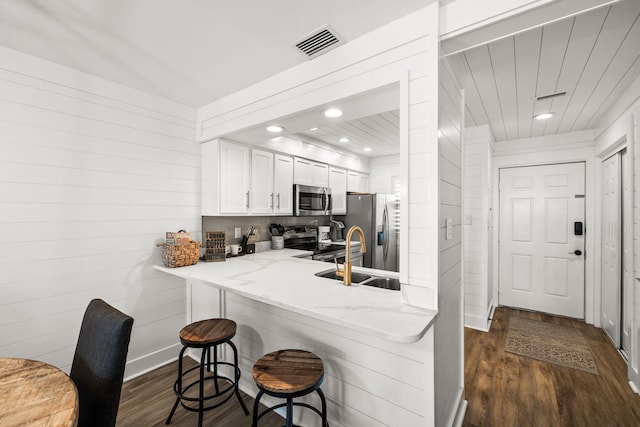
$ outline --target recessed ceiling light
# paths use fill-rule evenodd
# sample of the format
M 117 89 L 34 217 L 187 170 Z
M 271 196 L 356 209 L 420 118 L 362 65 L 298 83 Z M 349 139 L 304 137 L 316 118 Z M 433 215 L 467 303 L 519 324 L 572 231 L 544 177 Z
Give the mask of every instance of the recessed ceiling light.
M 271 125 L 267 127 L 267 131 L 273 133 L 277 133 L 282 132 L 285 128 L 281 126 L 277 125 Z
M 552 112 L 547 112 L 549 113 L 545 113 L 539 114 L 533 117 L 537 120 L 545 120 L 550 118 L 556 114 Z
M 362 150 L 366 152 L 371 152 L 372 150 L 372 148 L 370 147 L 366 147 Z
M 339 139 L 339 142 L 344 143 L 349 142 L 350 140 L 350 139 L 346 137 L 343 137 Z
M 342 111 L 336 108 L 331 108 L 324 111 L 324 113 L 325 117 L 332 118 L 336 118 L 342 116 Z
M 318 130 L 318 127 L 314 127 L 310 128 L 310 131 L 314 131 Z

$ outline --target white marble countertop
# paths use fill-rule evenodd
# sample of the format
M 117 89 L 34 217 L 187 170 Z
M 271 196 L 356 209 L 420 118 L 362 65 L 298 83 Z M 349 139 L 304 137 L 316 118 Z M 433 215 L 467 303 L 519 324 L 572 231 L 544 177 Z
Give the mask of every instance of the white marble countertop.
M 315 273 L 334 268 L 334 264 L 295 258 L 308 252 L 290 249 L 266 251 L 239 257 L 229 258 L 224 262 L 200 262 L 193 266 L 174 268 L 154 266 L 158 270 L 186 279 L 201 281 L 228 292 L 315 318 L 394 341 L 407 343 L 419 341 L 435 320 L 437 311 L 407 305 L 402 300 L 401 292 L 354 284 L 347 288 L 341 281 L 314 276 Z M 369 271 L 375 274 L 376 270 L 354 268 L 354 271 Z M 383 272 L 389 277 L 398 273 Z

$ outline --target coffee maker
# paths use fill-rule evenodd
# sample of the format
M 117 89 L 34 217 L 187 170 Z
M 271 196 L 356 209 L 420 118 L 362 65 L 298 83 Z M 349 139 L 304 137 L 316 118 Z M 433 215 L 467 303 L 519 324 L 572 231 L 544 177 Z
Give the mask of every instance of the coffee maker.
M 345 224 L 341 221 L 335 220 L 331 220 L 330 226 L 330 230 L 331 240 L 335 242 L 344 241 L 344 230 Z

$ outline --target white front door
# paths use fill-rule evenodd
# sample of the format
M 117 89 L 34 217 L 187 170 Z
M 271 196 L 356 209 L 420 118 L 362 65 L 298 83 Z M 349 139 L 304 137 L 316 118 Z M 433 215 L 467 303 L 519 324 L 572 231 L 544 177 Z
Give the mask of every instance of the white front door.
M 584 163 L 561 164 L 500 169 L 499 290 L 499 304 L 582 319 L 584 315 L 584 221 L 585 169 Z M 582 235 L 575 227 L 580 222 L 583 227 Z

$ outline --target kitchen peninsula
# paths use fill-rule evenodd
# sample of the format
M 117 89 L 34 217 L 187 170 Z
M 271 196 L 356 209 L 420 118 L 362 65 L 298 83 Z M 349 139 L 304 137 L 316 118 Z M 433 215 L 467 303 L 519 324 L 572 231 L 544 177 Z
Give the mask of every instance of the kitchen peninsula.
M 313 274 L 335 267 L 330 264 L 295 257 L 308 253 L 300 249 L 269 250 L 214 263 L 201 262 L 193 266 L 178 268 L 155 267 L 161 271 L 186 279 L 189 322 L 208 317 L 226 317 L 238 322 L 238 333 L 235 339 L 240 353 L 240 364 L 243 375 L 240 385 L 243 390 L 254 396 L 256 391 L 250 376 L 252 363 L 264 353 L 280 348 L 293 347 L 314 351 L 324 359 L 327 373 L 324 388 L 329 401 L 329 420 L 332 425 L 395 425 L 401 419 L 403 425 L 422 425 L 424 407 L 414 390 L 424 382 L 425 371 L 424 366 L 432 356 L 429 343 L 433 338 L 431 326 L 436 317 L 437 311 L 410 306 L 402 302 L 401 292 L 354 284 L 347 288 L 340 281 L 318 277 Z M 300 422 L 314 424 L 313 414 L 304 414 Z

